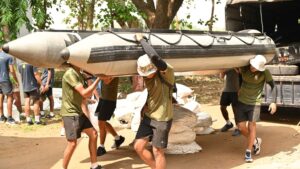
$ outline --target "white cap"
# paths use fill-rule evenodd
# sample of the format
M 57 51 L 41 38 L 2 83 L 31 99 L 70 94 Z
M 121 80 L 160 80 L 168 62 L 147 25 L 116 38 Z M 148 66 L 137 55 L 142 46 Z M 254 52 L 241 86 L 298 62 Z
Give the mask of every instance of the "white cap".
M 252 67 L 253 67 L 259 71 L 263 71 L 265 70 L 266 58 L 262 55 L 256 55 L 254 58 L 250 59 L 250 63 Z
M 138 72 L 140 76 L 149 76 L 151 74 L 156 72 L 157 70 L 157 69 L 153 63 L 151 61 L 148 55 L 147 54 L 143 54 L 145 55 L 140 56 L 137 61 L 137 72 Z

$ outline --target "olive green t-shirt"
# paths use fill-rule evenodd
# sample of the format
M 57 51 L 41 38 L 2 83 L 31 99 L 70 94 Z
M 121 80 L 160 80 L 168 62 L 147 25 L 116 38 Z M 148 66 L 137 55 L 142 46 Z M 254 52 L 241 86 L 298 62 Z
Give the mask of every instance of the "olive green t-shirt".
M 104 100 L 115 101 L 117 100 L 118 87 L 119 79 L 120 78 L 116 77 L 108 84 L 105 84 L 102 80 L 101 85 L 101 89 L 100 98 Z
M 84 79 L 82 75 L 77 73 L 73 68 L 68 69 L 63 76 L 62 81 L 62 105 L 61 112 L 62 116 L 77 116 L 83 113 L 81 107 L 81 105 L 83 98 L 74 88 L 76 86 L 81 84 L 84 85 Z
M 145 115 L 152 119 L 159 121 L 168 121 L 172 119 L 173 117 L 172 93 L 173 89 L 163 82 L 162 82 L 157 73 L 156 74 L 153 78 L 144 78 L 147 90 L 148 90 L 148 99 L 147 97 L 148 112 L 145 113 Z M 173 68 L 169 65 L 168 66 L 165 72 L 158 72 L 160 73 L 162 78 L 163 78 L 170 84 L 174 84 L 175 80 Z
M 239 93 L 238 100 L 243 103 L 245 104 L 252 105 L 258 105 L 261 103 L 261 99 L 263 91 L 264 86 L 266 82 L 269 82 L 273 80 L 272 76 L 268 69 L 265 69 L 267 70 L 260 72 L 262 71 L 251 72 L 249 66 L 241 67 L 242 83 Z

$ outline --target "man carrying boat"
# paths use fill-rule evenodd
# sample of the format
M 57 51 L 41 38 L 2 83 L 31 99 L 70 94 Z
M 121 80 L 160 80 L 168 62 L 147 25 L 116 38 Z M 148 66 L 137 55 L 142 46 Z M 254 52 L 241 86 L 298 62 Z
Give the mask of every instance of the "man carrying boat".
M 274 114 L 276 111 L 276 87 L 271 74 L 268 69 L 265 69 L 266 59 L 263 55 L 257 55 L 250 60 L 250 65 L 240 68 L 240 72 L 242 76 L 242 84 L 239 93 L 238 97 L 237 110 L 235 116 L 235 120 L 241 132 L 241 134 L 245 136 L 247 140 L 247 148 L 245 154 L 245 162 L 253 162 L 251 155 L 252 149 L 254 156 L 260 154 L 262 139 L 256 136 L 256 123 L 260 117 L 260 106 L 263 89 L 266 82 L 271 88 L 272 96 L 273 100 L 269 107 L 270 114 Z
M 144 77 L 145 84 L 148 92 L 148 96 L 146 104 L 147 108 L 144 115 L 137 132 L 134 148 L 137 153 L 143 161 L 153 169 L 166 169 L 166 161 L 164 153 L 164 149 L 167 147 L 168 139 L 168 135 L 172 124 L 173 114 L 172 95 L 173 85 L 175 81 L 173 67 L 161 59 L 161 58 L 152 47 L 152 46 L 148 44 L 141 34 L 136 34 L 136 40 L 140 42 L 144 50 L 147 54 L 139 57 L 137 61 L 137 70 L 139 74 Z M 147 150 L 146 147 L 149 141 L 152 141 L 152 147 L 154 159 L 150 151 Z

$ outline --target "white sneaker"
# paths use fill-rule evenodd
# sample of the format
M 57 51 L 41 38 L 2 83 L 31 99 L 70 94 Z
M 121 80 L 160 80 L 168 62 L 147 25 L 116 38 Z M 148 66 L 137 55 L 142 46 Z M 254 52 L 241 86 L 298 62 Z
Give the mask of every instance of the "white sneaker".
M 62 127 L 60 131 L 60 135 L 63 136 L 65 136 L 65 128 Z
M 262 139 L 257 137 L 255 140 L 256 142 L 253 146 L 253 151 L 254 155 L 259 155 L 260 153 L 261 147 Z

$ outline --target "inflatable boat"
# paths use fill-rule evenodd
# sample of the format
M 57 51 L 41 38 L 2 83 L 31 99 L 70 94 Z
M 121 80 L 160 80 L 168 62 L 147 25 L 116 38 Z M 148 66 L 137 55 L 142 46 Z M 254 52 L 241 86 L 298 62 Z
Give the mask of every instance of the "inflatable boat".
M 38 52 L 35 54 L 26 54 L 26 59 L 24 54 L 14 52 L 12 44 L 17 43 L 13 41 L 8 44 L 9 48 L 9 53 L 27 62 L 40 67 L 60 67 L 66 62 L 81 68 L 86 71 L 92 74 L 101 74 L 117 76 L 130 75 L 136 74 L 136 61 L 138 57 L 144 54 L 143 48 L 134 38 L 135 34 L 141 31 L 108 31 L 95 33 L 80 41 L 80 34 L 75 34 L 51 32 L 40 32 L 37 39 L 35 40 L 36 46 L 31 49 L 29 44 L 24 43 L 25 48 Z M 175 72 L 194 72 L 204 70 L 212 70 L 244 66 L 249 64 L 249 60 L 257 54 L 263 54 L 269 62 L 275 54 L 275 45 L 272 39 L 261 33 L 256 31 L 245 31 L 237 33 L 231 32 L 214 32 L 192 31 L 152 31 L 142 32 L 149 42 L 164 60 L 174 67 Z M 26 53 L 26 49 L 21 50 Z M 63 46 L 67 48 L 62 50 Z

